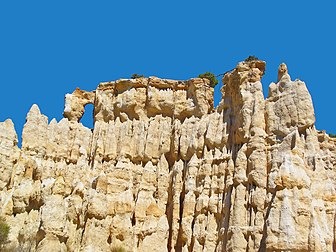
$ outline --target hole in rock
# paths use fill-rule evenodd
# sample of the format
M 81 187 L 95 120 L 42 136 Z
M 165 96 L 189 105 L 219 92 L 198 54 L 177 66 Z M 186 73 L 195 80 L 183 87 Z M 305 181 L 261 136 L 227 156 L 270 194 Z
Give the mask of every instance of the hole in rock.
M 93 120 L 94 114 L 94 105 L 92 104 L 86 104 L 84 108 L 85 112 L 84 112 L 83 116 L 80 121 L 84 126 L 90 129 L 93 129 L 94 125 L 94 118 Z

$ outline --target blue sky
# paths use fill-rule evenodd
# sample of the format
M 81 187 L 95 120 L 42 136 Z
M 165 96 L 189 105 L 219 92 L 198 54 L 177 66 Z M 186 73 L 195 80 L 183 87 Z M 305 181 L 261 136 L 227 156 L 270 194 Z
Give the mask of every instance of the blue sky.
M 61 120 L 64 103 L 64 95 L 78 87 L 88 90 L 94 90 L 99 82 L 131 77 L 133 73 L 176 79 L 188 79 L 206 71 L 210 71 L 219 74 L 233 68 L 237 63 L 250 55 L 254 55 L 267 62 L 267 70 L 262 82 L 265 95 L 270 82 L 276 81 L 278 65 L 282 62 L 287 63 L 292 79 L 298 78 L 306 82 L 314 102 L 317 128 L 336 133 L 335 99 L 336 85 L 333 75 L 335 71 L 336 45 L 335 32 L 336 18 L 334 1 L 285 1 L 183 1 L 13 1 L 0 1 L 0 84 L 1 88 L 0 111 L 0 121 L 10 118 L 14 121 L 18 134 L 21 134 L 26 115 L 33 103 L 38 104 L 42 112 L 51 119 Z M 220 97 L 218 84 L 215 99 L 218 103 Z M 86 114 L 83 123 L 90 125 Z

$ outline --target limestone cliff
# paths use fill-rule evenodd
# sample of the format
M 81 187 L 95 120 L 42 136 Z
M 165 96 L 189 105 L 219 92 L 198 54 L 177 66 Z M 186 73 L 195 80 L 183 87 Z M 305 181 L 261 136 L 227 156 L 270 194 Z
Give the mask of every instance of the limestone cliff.
M 89 92 L 78 89 L 65 97 L 64 119 L 58 122 L 42 115 L 37 105 L 33 105 L 27 116 L 22 136 L 22 149 L 18 148 L 17 136 L 11 119 L 0 123 L 0 210 L 10 227 L 9 241 L 2 249 L 10 251 L 110 251 L 119 246 L 131 251 L 334 251 L 336 244 L 336 140 L 328 137 L 327 133 L 314 129 L 315 116 L 311 97 L 304 83 L 298 80 L 291 81 L 286 65 L 280 64 L 278 82 L 270 84 L 268 98 L 264 99 L 261 81 L 266 62 L 255 60 L 241 63 L 223 77 L 222 100 L 216 109 L 213 105 L 213 90 L 206 79 L 197 78 L 186 81 L 166 80 L 152 77 L 101 83 L 95 91 Z M 88 129 L 79 122 L 84 112 L 85 104 L 94 104 L 94 129 Z

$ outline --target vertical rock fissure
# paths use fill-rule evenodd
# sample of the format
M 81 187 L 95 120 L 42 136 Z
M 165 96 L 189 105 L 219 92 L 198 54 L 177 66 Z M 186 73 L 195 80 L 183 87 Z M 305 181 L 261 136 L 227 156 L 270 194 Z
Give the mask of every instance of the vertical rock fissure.
M 274 203 L 274 202 L 276 195 L 276 191 L 277 193 L 276 189 L 272 194 L 272 197 L 266 209 L 266 212 L 264 217 L 264 221 L 262 233 L 262 238 L 260 243 L 258 252 L 262 252 L 266 251 L 266 247 L 267 231 L 267 223 L 270 213 L 272 206 Z
M 167 216 L 169 228 L 169 231 L 167 243 L 167 248 L 169 252 L 172 250 L 172 243 L 173 221 L 173 184 L 174 178 L 173 180 L 174 172 L 175 171 L 171 172 L 170 173 L 169 185 L 168 190 L 168 199 L 166 207 L 165 215 Z
M 226 251 L 228 239 L 228 232 L 230 221 L 230 212 L 232 203 L 231 200 L 231 196 L 233 188 L 233 185 L 230 185 L 228 191 L 225 196 L 224 203 L 225 201 L 225 205 L 224 210 L 225 208 L 224 217 L 224 226 L 223 224 L 224 229 L 223 242 L 222 251 Z

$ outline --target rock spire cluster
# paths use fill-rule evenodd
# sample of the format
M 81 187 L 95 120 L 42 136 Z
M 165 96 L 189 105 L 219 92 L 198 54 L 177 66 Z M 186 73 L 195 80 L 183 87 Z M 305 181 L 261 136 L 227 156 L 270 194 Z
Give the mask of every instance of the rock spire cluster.
M 207 80 L 198 78 L 182 81 L 160 79 L 156 77 L 118 80 L 99 84 L 95 91 L 89 92 L 78 89 L 65 97 L 64 118 L 58 122 L 54 119 L 49 122 L 36 105 L 30 109 L 22 135 L 22 148 L 17 148 L 18 139 L 11 119 L 0 123 L 0 214 L 11 227 L 8 242 L 1 247 L 10 251 L 110 251 L 119 246 L 129 251 L 334 251 L 336 244 L 336 142 L 323 131 L 316 130 L 313 103 L 305 84 L 299 80 L 292 81 L 285 64 L 279 66 L 278 82 L 269 84 L 268 98 L 264 98 L 261 81 L 265 68 L 265 61 L 255 60 L 240 63 L 223 77 L 222 100 L 215 109 L 213 103 L 213 89 Z M 80 123 L 86 104 L 94 104 L 94 129 L 87 128 Z

